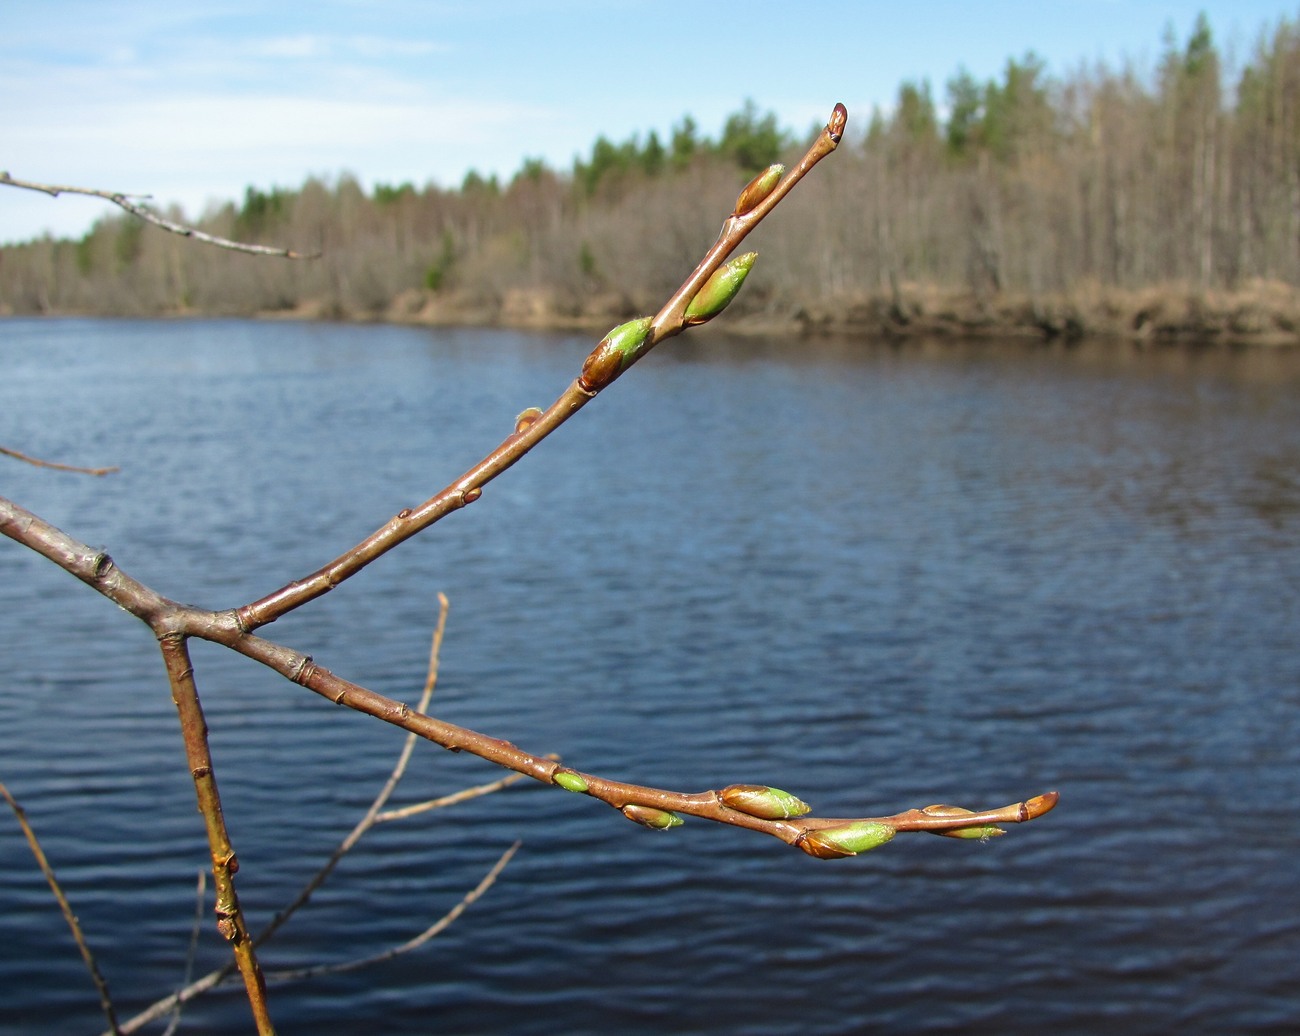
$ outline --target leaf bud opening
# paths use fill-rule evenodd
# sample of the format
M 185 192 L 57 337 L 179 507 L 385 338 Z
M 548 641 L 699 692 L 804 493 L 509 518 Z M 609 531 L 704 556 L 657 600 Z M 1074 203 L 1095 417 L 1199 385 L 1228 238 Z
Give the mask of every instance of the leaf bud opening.
M 779 162 L 770 166 L 752 179 L 741 191 L 732 214 L 734 218 L 747 214 L 771 194 L 785 171 L 785 166 Z
M 749 252 L 730 260 L 713 273 L 696 294 L 685 310 L 685 324 L 692 326 L 707 322 L 728 306 L 738 292 L 758 256 L 756 252 Z
M 558 770 L 553 774 L 552 780 L 555 784 L 568 791 L 576 793 L 584 793 L 588 791 L 588 783 L 578 774 L 570 771 Z
M 644 317 L 624 323 L 611 330 L 589 355 L 584 362 L 579 379 L 580 386 L 586 391 L 597 392 L 609 384 L 635 359 L 649 332 L 652 321 L 652 317 Z
M 805 815 L 811 811 L 811 807 L 795 796 L 783 790 L 760 785 L 732 785 L 719 792 L 720 799 L 728 807 L 755 817 L 774 820 Z
M 623 807 L 621 811 L 628 819 L 652 829 L 663 830 L 683 825 L 683 821 L 681 817 L 672 812 L 634 804 L 630 804 Z
M 537 407 L 529 407 L 519 413 L 515 422 L 515 432 L 519 433 L 524 431 L 536 421 L 542 414 L 542 410 Z
M 929 833 L 953 838 L 987 840 L 992 837 L 1003 835 L 1005 831 L 995 825 L 987 824 L 963 828 L 958 828 L 943 830 L 934 830 Z M 973 811 L 962 807 L 940 804 L 935 804 L 923 808 L 921 812 L 930 816 L 945 817 L 957 817 L 973 815 Z
M 820 829 L 808 832 L 799 844 L 804 851 L 819 858 L 829 859 L 855 855 L 875 849 L 891 840 L 896 835 L 896 829 L 886 823 L 864 821 L 847 824 L 839 827 Z

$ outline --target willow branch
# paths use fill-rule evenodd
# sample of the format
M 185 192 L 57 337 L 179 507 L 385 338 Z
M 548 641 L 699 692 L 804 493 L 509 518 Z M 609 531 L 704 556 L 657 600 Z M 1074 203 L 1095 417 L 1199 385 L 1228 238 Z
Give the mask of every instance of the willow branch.
M 10 448 L 0 446 L 0 454 L 19 460 L 37 467 L 96 476 L 103 476 L 121 470 L 116 466 L 93 468 L 76 466 L 39 459 Z
M 225 825 L 207 735 L 207 727 L 195 685 L 187 644 L 184 636 L 168 634 L 159 640 L 175 704 L 178 710 L 186 752 L 200 811 L 206 826 L 213 873 L 218 931 L 232 948 L 260 1036 L 272 1036 L 274 1029 L 267 1009 L 265 984 L 233 882 L 238 862 Z
M 85 938 L 78 920 L 27 818 L 24 810 L 12 795 L 4 783 L 0 781 L 0 797 L 4 798 L 15 815 L 38 865 L 50 888 L 69 928 L 99 996 L 101 1008 L 109 1026 L 109 1032 L 115 1034 L 120 1032 L 108 985 Z
M 270 972 L 266 976 L 268 981 L 279 983 L 307 979 L 329 974 L 337 974 L 356 970 L 395 958 L 418 948 L 439 934 L 457 920 L 465 910 L 482 896 L 494 883 L 520 847 L 521 842 L 517 841 L 507 849 L 473 889 L 468 892 L 457 904 L 437 921 L 415 937 L 406 942 L 375 955 L 334 964 L 320 965 L 299 969 Z
M 599 391 L 661 341 L 675 335 L 697 322 L 686 314 L 691 303 L 732 252 L 814 166 L 838 147 L 848 117 L 843 105 L 837 104 L 827 125 L 796 166 L 755 203 L 748 206 L 745 189 L 711 249 L 649 324 L 637 348 L 620 357 L 617 370 L 603 369 L 601 379 L 589 377 L 590 366 L 601 350 L 600 345 L 584 366 L 584 370 L 545 411 L 531 415 L 493 451 L 434 496 L 414 509 L 403 509 L 376 532 L 311 575 L 288 584 L 265 597 L 238 609 L 240 626 L 251 631 L 332 590 L 391 549 L 481 496 L 483 487 L 522 458 L 596 396 Z
M 133 216 L 162 229 L 199 242 L 238 252 L 292 259 L 318 259 L 321 253 L 301 253 L 288 249 L 241 242 L 209 234 L 196 228 L 170 220 L 135 202 L 132 198 L 150 197 L 146 195 L 133 195 L 99 189 L 62 185 L 52 185 L 16 179 L 6 171 L 0 171 L 0 184 L 40 192 L 55 197 L 61 194 L 75 194 L 100 198 L 110 201 Z

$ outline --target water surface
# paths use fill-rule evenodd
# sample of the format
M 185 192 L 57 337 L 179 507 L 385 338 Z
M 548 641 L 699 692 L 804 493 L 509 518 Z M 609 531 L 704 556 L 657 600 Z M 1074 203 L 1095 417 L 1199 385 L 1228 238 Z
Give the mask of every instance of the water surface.
M 263 955 L 270 968 L 374 954 L 431 924 L 518 837 L 524 847 L 493 890 L 424 950 L 363 972 L 272 990 L 282 1032 L 1098 1032 L 1285 1032 L 1300 1024 L 1300 889 L 1294 879 L 1300 775 L 1300 355 L 1290 352 L 919 344 L 903 348 L 729 340 L 714 333 L 668 343 L 467 508 L 267 632 L 349 678 L 410 702 L 419 694 L 439 590 L 453 601 L 435 713 L 598 773 L 692 791 L 743 780 L 786 787 L 829 816 L 884 812 L 941 801 L 988 807 L 1058 788 L 1058 811 L 987 845 L 912 835 L 861 859 L 819 863 L 763 837 L 694 821 L 668 834 L 640 830 L 591 800 L 538 788 L 507 793 L 375 830 Z M 165 595 L 209 607 L 234 607 L 307 573 L 447 482 L 500 440 L 524 406 L 547 404 L 573 376 L 591 343 L 575 336 L 291 324 L 10 320 L 0 324 L 0 443 L 51 459 L 123 468 L 105 480 L 38 470 L 0 457 L 0 492 L 94 545 Z M 126 1016 L 180 983 L 205 846 L 161 665 L 147 630 L 51 565 L 7 540 L 0 542 L 0 776 L 26 804 Z M 401 735 L 201 643 L 193 648 L 246 903 L 255 927 L 286 900 L 361 814 L 392 765 Z M 15 824 L 0 817 L 0 1031 L 93 1032 L 100 1022 L 91 985 Z M 397 798 L 411 802 L 495 777 L 488 764 L 425 747 Z M 246 1031 L 248 1010 L 237 991 L 208 997 L 186 1009 L 188 1032 Z M 204 927 L 198 967 L 224 959 L 215 931 Z

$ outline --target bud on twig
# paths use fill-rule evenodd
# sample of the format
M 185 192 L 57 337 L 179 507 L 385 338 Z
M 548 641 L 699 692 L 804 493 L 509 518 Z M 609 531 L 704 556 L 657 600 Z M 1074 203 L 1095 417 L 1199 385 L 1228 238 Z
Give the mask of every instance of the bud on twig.
M 578 793 L 584 793 L 588 791 L 588 785 L 584 778 L 574 772 L 561 770 L 557 770 L 552 777 L 554 783 L 568 791 Z
M 829 136 L 833 143 L 837 145 L 841 140 L 846 126 L 848 115 L 847 110 L 842 103 L 837 103 L 834 107 L 826 129 Z
M 770 166 L 751 180 L 739 194 L 732 216 L 739 217 L 751 211 L 771 193 L 786 170 L 781 162 Z
M 807 832 L 798 844 L 807 854 L 823 859 L 831 859 L 852 856 L 875 849 L 891 840 L 896 834 L 895 828 L 885 823 L 864 821 L 847 824 L 840 827 L 819 829 Z
M 620 811 L 629 819 L 648 828 L 663 830 L 682 825 L 684 821 L 676 813 L 634 804 L 629 804 Z
M 738 292 L 757 257 L 757 252 L 749 252 L 730 260 L 715 271 L 700 289 L 685 310 L 685 325 L 692 326 L 706 322 L 725 309 Z
M 633 360 L 648 334 L 652 321 L 651 317 L 643 317 L 620 325 L 609 332 L 585 360 L 579 379 L 580 386 L 586 391 L 597 392 L 614 380 Z
M 804 815 L 811 811 L 810 806 L 792 794 L 779 789 L 757 785 L 732 785 L 719 792 L 720 799 L 728 807 L 751 816 L 767 819 L 783 819 Z
M 542 410 L 537 407 L 529 407 L 520 412 L 516 419 L 515 426 L 515 432 L 519 433 L 524 431 L 536 421 L 542 414 Z
M 980 825 L 971 827 L 942 830 L 934 830 L 929 833 L 955 838 L 987 840 L 988 838 L 1005 834 L 1004 830 L 994 825 Z M 941 804 L 935 804 L 923 808 L 921 812 L 927 815 L 939 817 L 956 817 L 973 815 L 973 811 L 960 807 Z

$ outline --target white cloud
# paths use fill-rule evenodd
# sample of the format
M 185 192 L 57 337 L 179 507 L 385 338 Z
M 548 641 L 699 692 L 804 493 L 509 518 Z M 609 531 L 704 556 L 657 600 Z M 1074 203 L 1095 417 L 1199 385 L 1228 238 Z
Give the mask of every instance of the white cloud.
M 305 34 L 249 41 L 238 48 L 244 55 L 260 58 L 288 59 L 299 59 L 325 57 L 330 53 L 331 47 L 330 41 L 324 36 Z

